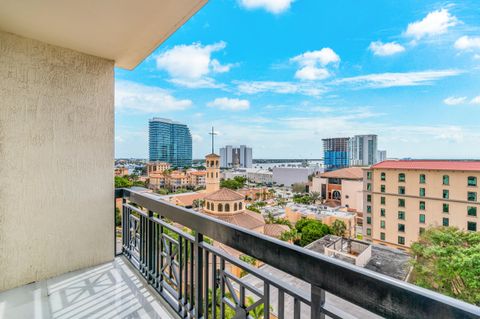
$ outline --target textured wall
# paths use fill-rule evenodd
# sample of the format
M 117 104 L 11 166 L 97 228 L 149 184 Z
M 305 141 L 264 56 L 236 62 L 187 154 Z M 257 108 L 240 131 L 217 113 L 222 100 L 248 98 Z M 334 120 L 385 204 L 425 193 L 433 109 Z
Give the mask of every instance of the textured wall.
M 113 258 L 113 215 L 114 93 L 114 75 L 113 62 L 9 34 L 0 32 L 0 291 L 74 270 L 108 261 Z

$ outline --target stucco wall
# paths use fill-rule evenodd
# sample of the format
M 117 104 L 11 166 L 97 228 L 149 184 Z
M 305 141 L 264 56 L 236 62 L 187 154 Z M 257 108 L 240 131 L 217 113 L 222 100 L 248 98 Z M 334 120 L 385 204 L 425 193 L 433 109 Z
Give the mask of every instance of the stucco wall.
M 113 221 L 114 91 L 114 65 L 111 61 L 0 32 L 0 291 L 74 270 L 108 261 L 113 258 Z

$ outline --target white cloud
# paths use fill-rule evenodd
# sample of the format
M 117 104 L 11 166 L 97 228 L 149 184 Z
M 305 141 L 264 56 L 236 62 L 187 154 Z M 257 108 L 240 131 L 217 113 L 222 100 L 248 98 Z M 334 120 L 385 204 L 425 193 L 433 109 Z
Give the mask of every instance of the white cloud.
M 319 96 L 327 90 L 325 87 L 318 84 L 312 83 L 281 82 L 273 81 L 236 81 L 233 83 L 237 84 L 237 89 L 240 93 L 249 94 L 254 94 L 268 92 L 280 94 L 300 94 L 310 96 Z
M 480 54 L 475 54 L 474 57 L 474 59 L 479 60 L 480 60 Z
M 417 40 L 427 36 L 433 36 L 443 34 L 447 32 L 449 27 L 455 26 L 458 22 L 457 18 L 449 13 L 447 9 L 443 8 L 429 13 L 422 20 L 418 21 L 408 24 L 407 30 L 405 31 L 405 35 L 415 38 Z
M 177 85 L 182 86 L 188 88 L 225 88 L 225 84 L 217 83 L 213 78 L 209 77 L 202 77 L 204 78 L 194 79 L 187 79 L 175 78 L 168 80 L 168 81 Z
M 313 51 L 308 51 L 304 53 L 294 57 L 289 61 L 297 63 L 300 67 L 295 74 L 295 78 L 302 80 L 317 80 L 324 79 L 330 76 L 330 72 L 327 70 L 326 66 L 330 64 L 336 64 L 340 62 L 340 57 L 330 48 L 322 48 L 321 50 Z
M 446 70 L 438 70 L 436 71 L 432 70 L 416 72 L 394 73 L 388 73 L 372 74 L 359 76 L 340 79 L 332 83 L 337 84 L 343 84 L 348 83 L 356 85 L 360 87 L 373 88 L 381 88 L 396 87 L 411 86 L 428 85 L 432 83 L 433 81 L 448 77 L 454 76 L 462 73 L 460 70 L 448 69 Z
M 401 45 L 395 42 L 384 43 L 380 41 L 374 41 L 376 42 L 371 42 L 369 48 L 373 53 L 374 55 L 381 56 L 387 56 L 396 54 L 405 51 L 405 48 Z
M 295 0 L 239 0 L 240 5 L 247 9 L 263 9 L 271 13 L 275 14 L 279 14 L 288 10 L 294 1 Z
M 240 111 L 249 109 L 250 105 L 249 101 L 244 99 L 228 98 L 216 98 L 216 99 L 206 104 L 208 105 L 208 106 L 217 108 L 223 110 Z
M 127 109 L 145 113 L 154 113 L 184 110 L 192 105 L 192 101 L 187 99 L 182 99 L 180 100 L 172 96 L 168 91 L 158 87 L 145 85 L 133 82 L 120 80 L 115 83 L 115 107 L 118 109 Z
M 452 96 L 444 99 L 443 102 L 448 105 L 457 105 L 465 103 L 465 102 L 467 99 L 467 97 L 456 97 Z
M 480 95 L 475 97 L 469 102 L 472 104 L 480 104 Z
M 454 45 L 456 49 L 461 50 L 465 50 L 480 49 L 480 36 L 471 37 L 467 36 L 463 36 L 458 39 L 457 40 Z
M 164 70 L 172 77 L 172 82 L 189 87 L 214 87 L 214 80 L 207 76 L 216 73 L 224 73 L 229 71 L 235 65 L 229 64 L 222 65 L 217 59 L 212 59 L 212 53 L 223 50 L 226 46 L 225 42 L 221 41 L 210 45 L 203 45 L 199 43 L 194 43 L 190 45 L 177 45 L 156 57 L 157 69 Z M 188 86 L 192 83 L 196 84 Z

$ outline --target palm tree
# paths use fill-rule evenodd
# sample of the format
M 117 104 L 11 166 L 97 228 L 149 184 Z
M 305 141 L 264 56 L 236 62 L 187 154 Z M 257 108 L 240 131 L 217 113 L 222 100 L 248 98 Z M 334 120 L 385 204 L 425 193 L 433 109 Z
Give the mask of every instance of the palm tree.
M 310 192 L 310 197 L 313 204 L 317 203 L 316 202 L 320 197 L 321 196 L 319 192 L 312 192 L 311 194 Z

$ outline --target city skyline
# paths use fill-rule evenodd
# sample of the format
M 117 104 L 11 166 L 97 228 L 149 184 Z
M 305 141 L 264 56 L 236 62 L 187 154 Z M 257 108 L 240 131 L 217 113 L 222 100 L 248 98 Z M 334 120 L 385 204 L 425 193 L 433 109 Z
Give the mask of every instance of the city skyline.
M 216 139 L 218 145 L 245 144 L 255 148 L 255 158 L 322 158 L 322 138 L 374 134 L 380 136 L 378 149 L 388 149 L 388 157 L 437 158 L 480 158 L 480 149 L 472 147 L 480 137 L 480 89 L 475 84 L 480 82 L 480 14 L 473 9 L 475 2 L 450 3 L 405 1 L 400 5 L 392 1 L 365 4 L 353 1 L 347 5 L 333 4 L 323 5 L 314 0 L 283 1 L 283 6 L 275 2 L 219 1 L 210 3 L 153 53 L 133 72 L 116 69 L 116 157 L 147 157 L 148 145 L 147 120 L 152 117 L 166 117 L 185 123 L 191 128 L 193 141 L 193 158 L 202 158 L 210 149 L 208 132 L 213 124 L 219 134 Z M 328 29 L 336 32 L 321 32 Z

